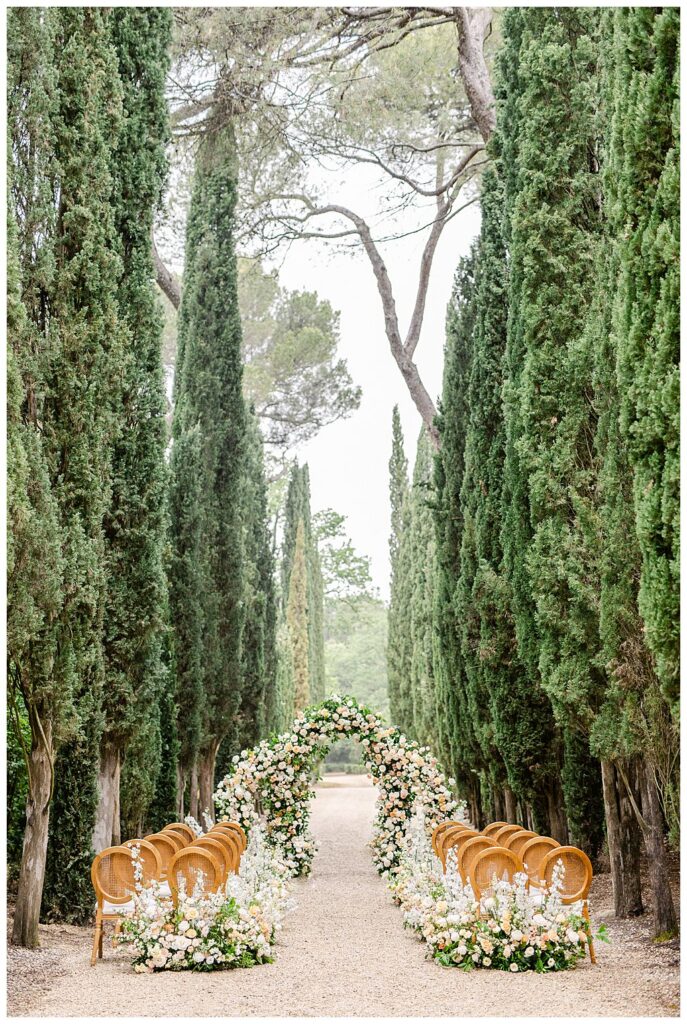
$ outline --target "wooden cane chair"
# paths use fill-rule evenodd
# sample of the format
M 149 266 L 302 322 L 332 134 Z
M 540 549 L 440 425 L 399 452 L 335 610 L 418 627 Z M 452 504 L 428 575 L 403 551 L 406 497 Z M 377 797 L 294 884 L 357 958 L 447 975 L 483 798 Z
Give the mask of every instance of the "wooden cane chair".
M 132 851 L 128 847 L 116 846 L 108 848 L 97 854 L 92 863 L 91 877 L 96 896 L 96 912 L 94 940 L 92 949 L 91 966 L 95 965 L 97 958 L 103 958 L 103 925 L 105 921 L 113 921 L 119 923 L 122 916 L 130 913 L 133 908 L 132 902 L 135 891 L 135 881 Z
M 474 833 L 474 830 L 466 827 L 462 822 L 457 825 L 450 825 L 439 834 L 436 840 L 437 856 L 441 859 L 444 845 L 451 836 L 456 836 L 466 832 Z
M 162 879 L 166 878 L 169 864 L 178 851 L 177 845 L 173 839 L 168 835 L 161 833 L 155 833 L 145 837 L 146 841 L 150 843 L 156 848 L 161 858 L 162 863 L 161 874 Z
M 239 859 L 240 859 L 246 847 L 244 845 L 244 837 L 236 829 L 223 826 L 212 830 L 209 835 L 221 837 L 235 845 Z
M 591 963 L 596 964 L 596 957 L 591 934 L 591 925 L 588 906 L 588 896 L 593 876 L 592 865 L 587 855 L 580 849 L 570 846 L 559 846 L 546 854 L 541 862 L 539 870 L 542 881 L 550 888 L 555 866 L 560 860 L 565 868 L 560 891 L 562 904 L 572 904 L 582 900 L 583 906 L 583 915 L 589 926 L 589 952 Z
M 241 849 L 241 853 L 243 853 L 247 847 L 247 837 L 243 828 L 237 822 L 223 821 L 216 824 L 211 831 L 219 830 L 222 831 L 229 831 L 237 835 L 240 841 Z
M 505 840 L 510 836 L 515 834 L 515 833 L 523 830 L 522 825 L 508 824 L 501 827 L 498 831 L 490 834 L 500 846 L 506 846 Z
M 192 828 L 184 822 L 173 822 L 164 828 L 162 831 L 167 832 L 171 830 L 176 831 L 186 839 L 186 845 L 187 845 L 194 841 L 197 837 Z
M 212 830 L 205 838 L 211 838 L 221 844 L 226 850 L 230 860 L 230 865 L 229 870 L 234 873 L 238 873 L 242 853 L 240 843 L 240 837 L 234 833 Z
M 175 844 L 176 853 L 190 844 L 187 841 L 186 836 L 175 830 L 171 829 L 165 829 L 159 834 L 166 836 Z
M 530 881 L 530 885 L 541 888 L 541 865 L 546 855 L 553 849 L 560 848 L 560 844 L 550 837 L 538 836 L 525 842 L 521 849 L 520 855 Z
M 517 856 L 521 856 L 522 848 L 529 839 L 536 838 L 538 834 L 530 830 L 522 829 L 522 830 L 509 834 L 501 845 L 515 853 Z
M 156 846 L 147 840 L 143 839 L 131 839 L 121 845 L 131 850 L 138 849 L 138 858 L 142 871 L 142 882 L 145 885 L 151 881 L 156 881 L 160 880 L 162 873 L 162 857 Z
M 178 894 L 182 879 L 185 881 L 186 893 L 191 896 L 200 882 L 201 892 L 216 892 L 222 883 L 224 868 L 219 859 L 207 850 L 193 846 L 188 846 L 174 855 L 168 869 L 168 877 L 172 899 L 175 906 L 178 902 Z
M 186 849 L 198 848 L 207 850 L 216 857 L 222 869 L 222 877 L 220 885 L 225 883 L 229 873 L 232 869 L 234 858 L 233 853 L 219 840 L 206 836 L 198 838 L 191 844 Z
M 478 904 L 483 895 L 491 889 L 495 878 L 499 880 L 505 879 L 512 883 L 516 874 L 523 871 L 522 861 L 512 852 L 501 847 L 497 846 L 493 848 L 484 850 L 475 857 L 468 874 L 468 879 Z
M 436 856 L 439 856 L 438 852 L 437 843 L 439 836 L 443 834 L 448 828 L 455 827 L 468 827 L 463 823 L 456 820 L 446 820 L 436 826 L 432 833 L 431 841 L 432 849 Z
M 443 841 L 440 846 L 440 857 L 444 874 L 446 871 L 448 854 L 450 850 L 454 850 L 457 858 L 462 847 L 470 838 L 473 838 L 480 834 L 472 830 L 461 829 L 447 832 Z
M 509 823 L 506 822 L 498 821 L 487 825 L 482 830 L 482 834 L 487 836 L 491 836 L 498 831 L 503 827 Z
M 477 834 L 469 839 L 459 848 L 458 855 L 458 869 L 464 884 L 468 879 L 469 872 L 476 856 L 484 850 L 492 848 L 498 848 L 496 841 L 490 837 Z

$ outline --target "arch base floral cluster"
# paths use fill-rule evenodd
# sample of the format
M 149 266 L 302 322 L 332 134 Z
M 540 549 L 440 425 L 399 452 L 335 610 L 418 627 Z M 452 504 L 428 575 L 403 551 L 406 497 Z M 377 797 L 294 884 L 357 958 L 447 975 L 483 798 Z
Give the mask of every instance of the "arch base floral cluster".
M 438 763 L 428 749 L 408 739 L 350 696 L 334 696 L 308 709 L 294 721 L 291 731 L 262 742 L 254 748 L 234 757 L 232 770 L 220 783 L 214 796 L 219 815 L 240 822 L 247 832 L 264 816 L 268 840 L 278 851 L 293 875 L 308 875 L 316 848 L 309 832 L 309 807 L 317 767 L 335 741 L 343 737 L 355 737 L 361 742 L 365 764 L 380 789 L 372 843 L 373 857 L 379 873 L 386 877 L 399 864 L 406 832 L 416 804 L 421 807 L 428 834 L 443 819 L 463 816 L 463 807 L 455 801 Z

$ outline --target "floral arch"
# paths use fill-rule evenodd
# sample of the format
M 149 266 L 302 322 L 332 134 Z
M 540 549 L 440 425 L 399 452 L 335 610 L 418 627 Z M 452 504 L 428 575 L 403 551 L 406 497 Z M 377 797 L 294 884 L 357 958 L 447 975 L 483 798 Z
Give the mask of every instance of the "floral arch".
M 448 787 L 454 780 L 447 780 L 428 748 L 408 739 L 395 728 L 389 727 L 368 708 L 360 706 L 354 698 L 334 696 L 309 708 L 294 720 L 291 731 L 272 738 L 234 757 L 231 771 L 220 783 L 214 796 L 218 811 L 224 817 L 239 821 L 246 831 L 264 815 L 268 841 L 278 847 L 292 875 L 308 875 L 316 847 L 309 832 L 309 802 L 313 795 L 314 772 L 334 742 L 344 736 L 360 740 L 365 764 L 379 788 L 377 813 L 371 845 L 377 870 L 384 876 L 398 864 L 404 838 L 414 810 L 422 809 L 428 833 L 446 817 L 463 817 L 463 807 L 453 797 Z

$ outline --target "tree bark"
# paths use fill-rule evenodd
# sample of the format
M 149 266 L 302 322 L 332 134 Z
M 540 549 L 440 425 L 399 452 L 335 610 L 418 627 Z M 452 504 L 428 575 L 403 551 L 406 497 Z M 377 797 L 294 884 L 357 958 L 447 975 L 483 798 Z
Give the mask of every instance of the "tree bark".
M 670 886 L 670 876 L 664 832 L 664 821 L 655 780 L 648 765 L 643 761 L 638 770 L 642 803 L 642 827 L 652 893 L 652 904 L 654 923 L 654 935 L 663 937 L 674 936 L 678 930 L 678 924 Z
M 197 764 L 195 761 L 191 768 L 189 782 L 189 813 L 197 822 L 199 819 L 198 807 L 199 803 L 198 782 L 198 769 Z
M 180 822 L 184 820 L 184 803 L 185 791 L 187 779 L 186 772 L 180 761 L 177 765 L 177 818 Z
M 460 76 L 470 107 L 473 118 L 486 144 L 496 128 L 496 107 L 489 72 L 484 55 L 484 41 L 491 22 L 491 12 L 489 8 L 470 8 L 462 7 L 454 9 L 458 38 L 458 59 Z
M 562 845 L 567 845 L 569 837 L 567 822 L 561 788 L 557 779 L 553 779 L 547 791 L 547 804 L 549 824 L 549 835 Z
M 202 753 L 199 758 L 198 774 L 199 778 L 199 811 L 201 815 L 208 813 L 214 823 L 214 802 L 213 798 L 214 788 L 214 779 L 216 756 L 219 744 L 214 743 Z
M 26 822 L 15 912 L 12 935 L 12 944 L 34 949 L 40 945 L 38 929 L 46 863 L 52 779 L 52 727 L 47 721 L 42 730 L 45 739 L 33 737 L 29 760 L 29 793 L 26 809 Z
M 114 744 L 106 741 L 102 744 L 98 777 L 98 802 L 93 837 L 93 846 L 96 853 L 100 852 L 113 844 L 119 844 L 119 831 L 118 814 L 119 801 L 118 797 L 119 781 L 119 765 L 120 761 L 119 748 Z M 116 843 L 114 839 L 116 830 L 118 837 Z
M 612 761 L 601 761 L 602 781 L 608 845 L 614 900 L 614 912 L 617 917 L 624 918 L 640 915 L 643 911 L 640 874 L 640 855 L 639 832 L 629 797 L 615 766 Z M 626 773 L 629 779 L 630 768 L 628 764 Z
M 492 787 L 492 793 L 493 821 L 499 821 L 504 820 L 504 811 L 502 797 L 500 791 L 494 787 Z
M 511 788 L 507 785 L 505 785 L 503 791 L 505 814 L 505 820 L 510 824 L 515 824 L 517 820 L 516 801 L 515 796 Z
M 154 238 L 151 235 L 151 242 L 157 283 L 177 311 L 181 304 L 181 287 L 177 280 L 164 264 L 158 252 Z

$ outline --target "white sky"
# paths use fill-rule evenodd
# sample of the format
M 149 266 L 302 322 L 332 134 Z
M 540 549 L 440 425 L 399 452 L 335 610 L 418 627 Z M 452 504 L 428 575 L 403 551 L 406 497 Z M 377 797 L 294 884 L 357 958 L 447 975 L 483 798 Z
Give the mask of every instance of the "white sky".
M 354 382 L 363 388 L 360 408 L 351 417 L 328 426 L 297 452 L 300 461 L 309 463 L 313 512 L 329 506 L 347 517 L 348 532 L 358 551 L 370 557 L 373 580 L 385 601 L 389 595 L 388 539 L 390 524 L 388 489 L 388 464 L 391 448 L 391 422 L 393 405 L 398 403 L 411 471 L 421 421 L 394 360 L 385 336 L 381 303 L 369 261 L 362 250 L 337 254 L 332 243 L 314 241 L 295 243 L 279 265 L 280 283 L 285 287 L 314 290 L 341 312 L 340 355 L 346 358 Z M 422 333 L 415 357 L 424 383 L 433 398 L 439 395 L 442 381 L 445 314 L 457 261 L 466 253 L 479 228 L 479 207 L 473 204 L 446 226 L 435 257 Z M 393 286 L 402 334 L 407 327 L 414 301 L 420 256 L 426 235 L 420 234 L 385 245 L 382 250 Z M 337 194 L 337 200 L 362 213 L 370 204 L 370 193 L 349 187 L 345 199 Z

